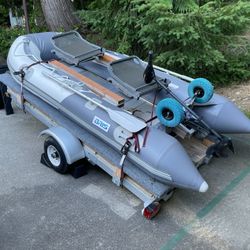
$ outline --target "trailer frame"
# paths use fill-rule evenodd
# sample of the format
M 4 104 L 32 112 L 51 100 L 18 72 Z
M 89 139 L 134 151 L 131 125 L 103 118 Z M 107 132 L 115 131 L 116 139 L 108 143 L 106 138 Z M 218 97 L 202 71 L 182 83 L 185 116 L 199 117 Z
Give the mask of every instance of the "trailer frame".
M 146 173 L 127 160 L 124 165 L 124 174 L 121 174 L 121 169 L 118 165 L 121 155 L 115 153 L 116 157 L 116 162 L 113 161 L 114 156 L 113 149 L 84 129 L 80 127 L 65 116 L 59 111 L 25 89 L 24 93 L 25 99 L 24 104 L 25 112 L 29 113 L 43 124 L 49 128 L 41 132 L 39 136 L 47 137 L 51 136 L 58 142 L 63 149 L 68 164 L 71 165 L 82 159 L 87 159 L 92 165 L 96 165 L 102 169 L 112 177 L 112 182 L 118 186 L 126 188 L 143 202 L 143 206 L 142 213 L 145 218 L 150 219 L 154 217 L 158 212 L 160 208 L 160 200 L 166 201 L 171 198 L 174 188 L 155 180 Z M 181 139 L 190 156 L 193 160 L 197 167 L 203 164 L 207 164 L 212 157 L 208 158 L 206 152 L 212 144 L 201 143 L 193 139 L 188 143 L 189 138 L 186 138 L 184 134 Z M 6 93 L 12 101 L 21 109 L 23 108 L 20 92 L 20 87 L 13 79 L 9 72 L 7 72 L 1 75 L 2 86 L 7 86 Z M 97 144 L 105 145 L 109 150 L 108 155 L 106 151 L 96 149 Z M 92 140 L 98 141 L 98 144 L 88 143 Z M 84 139 L 87 134 L 88 140 Z M 190 143 L 194 144 L 191 148 Z

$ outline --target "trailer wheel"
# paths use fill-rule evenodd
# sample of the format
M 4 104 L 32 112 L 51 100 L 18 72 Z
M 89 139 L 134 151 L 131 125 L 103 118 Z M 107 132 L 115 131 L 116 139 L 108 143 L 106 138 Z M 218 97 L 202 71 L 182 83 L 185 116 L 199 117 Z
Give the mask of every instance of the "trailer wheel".
M 7 92 L 7 86 L 1 82 L 0 83 L 0 109 L 5 109 L 5 111 L 6 115 L 10 115 L 14 113 L 11 103 L 12 99 L 10 95 Z
M 214 89 L 213 85 L 206 79 L 204 78 L 197 78 L 193 80 L 192 80 L 190 84 L 188 86 L 188 94 L 190 98 L 192 98 L 196 95 L 194 102 L 199 103 L 205 103 L 209 101 L 212 98 Z
M 69 169 L 69 167 L 67 163 L 65 155 L 61 147 L 57 141 L 52 137 L 49 137 L 45 140 L 44 145 L 44 151 L 46 159 L 51 168 L 55 170 L 57 172 L 61 174 L 65 174 Z
M 4 85 L 1 81 L 0 83 L 0 109 L 4 109 L 4 96 L 2 95 L 4 95 L 3 91 L 3 87 Z

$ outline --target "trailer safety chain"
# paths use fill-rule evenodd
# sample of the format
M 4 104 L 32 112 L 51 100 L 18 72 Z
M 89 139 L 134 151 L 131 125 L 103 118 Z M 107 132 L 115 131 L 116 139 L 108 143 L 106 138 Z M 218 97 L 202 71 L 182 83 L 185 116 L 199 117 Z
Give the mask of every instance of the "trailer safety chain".
M 24 96 L 23 91 L 24 79 L 25 75 L 24 68 L 20 69 L 20 71 L 12 73 L 15 75 L 19 75 L 21 79 L 21 90 L 20 94 L 21 98 L 21 103 L 23 112 L 26 113 L 24 103 Z
M 21 103 L 23 112 L 26 113 L 25 109 L 25 105 L 24 104 L 25 100 L 23 91 L 24 83 L 25 74 L 26 74 L 24 70 L 24 69 L 28 70 L 29 69 L 33 66 L 43 63 L 49 63 L 46 61 L 38 61 L 36 62 L 31 64 L 27 66 L 25 66 L 18 71 L 13 72 L 14 75 L 19 75 L 21 79 L 21 89 L 20 93 L 21 99 Z

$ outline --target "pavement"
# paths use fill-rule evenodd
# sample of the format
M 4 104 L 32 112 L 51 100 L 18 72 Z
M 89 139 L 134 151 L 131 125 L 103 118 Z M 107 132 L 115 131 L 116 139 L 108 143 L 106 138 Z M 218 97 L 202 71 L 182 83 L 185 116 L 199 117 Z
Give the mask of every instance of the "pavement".
M 56 249 L 162 249 L 250 249 L 250 135 L 241 135 L 233 136 L 236 153 L 235 155 L 229 154 L 228 158 L 215 158 L 209 165 L 201 167 L 200 171 L 210 186 L 209 190 L 204 194 L 186 190 L 176 190 L 172 198 L 166 202 L 162 202 L 161 212 L 151 222 L 141 216 L 142 202 L 127 190 L 114 185 L 110 177 L 98 168 L 91 168 L 88 175 L 75 179 L 69 175 L 61 175 L 40 164 L 40 157 L 43 150 L 43 140 L 37 137 L 40 131 L 46 127 L 29 115 L 15 108 L 15 114 L 7 117 L 4 112 L 0 111 L 0 250 Z

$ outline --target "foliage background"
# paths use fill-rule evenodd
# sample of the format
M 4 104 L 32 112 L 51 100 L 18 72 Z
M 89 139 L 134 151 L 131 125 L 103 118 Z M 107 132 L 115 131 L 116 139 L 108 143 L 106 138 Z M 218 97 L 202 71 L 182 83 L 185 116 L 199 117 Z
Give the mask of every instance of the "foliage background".
M 0 56 L 4 58 L 6 58 L 9 48 L 14 40 L 19 36 L 25 34 L 25 28 L 23 27 L 10 28 L 9 17 L 9 8 L 12 8 L 13 14 L 14 15 L 22 16 L 23 15 L 22 4 L 22 0 L 11 0 L 7 1 L 3 0 L 0 0 Z M 28 8 L 29 6 L 31 32 L 41 32 L 46 30 L 46 27 L 40 27 L 36 25 L 35 20 L 35 19 L 37 15 L 37 10 L 33 8 L 33 1 L 29 1 L 28 4 L 29 2 Z
M 174 1 L 168 0 L 96 0 L 89 4 L 87 9 L 79 12 L 80 19 L 89 25 L 89 29 L 93 30 L 100 34 L 105 47 L 108 47 L 129 54 L 135 54 L 145 58 L 148 50 L 153 50 L 155 54 L 155 63 L 175 71 L 195 77 L 200 76 L 206 77 L 217 83 L 225 85 L 231 82 L 246 79 L 250 77 L 250 47 L 249 38 L 246 33 L 250 24 L 250 5 L 249 1 L 224 1 L 220 0 L 210 1 L 178 0 Z
M 125 0 L 75 0 L 74 4 L 81 21 L 81 26 L 84 31 L 83 35 L 92 41 L 110 49 L 129 54 L 135 54 L 146 60 L 148 50 L 153 50 L 155 54 L 155 64 L 162 66 L 174 71 L 194 77 L 205 77 L 220 85 L 226 85 L 232 82 L 250 78 L 250 2 L 246 0 Z M 8 24 L 8 7 L 14 8 L 18 13 L 22 13 L 22 0 L 12 0 L 8 1 L 0 0 L 0 44 L 1 48 L 0 55 L 6 57 L 9 48 L 13 40 L 18 36 L 25 33 L 24 28 L 9 29 Z M 40 0 L 28 0 L 32 32 L 38 32 L 48 29 L 37 25 L 35 19 L 42 10 L 34 8 Z

